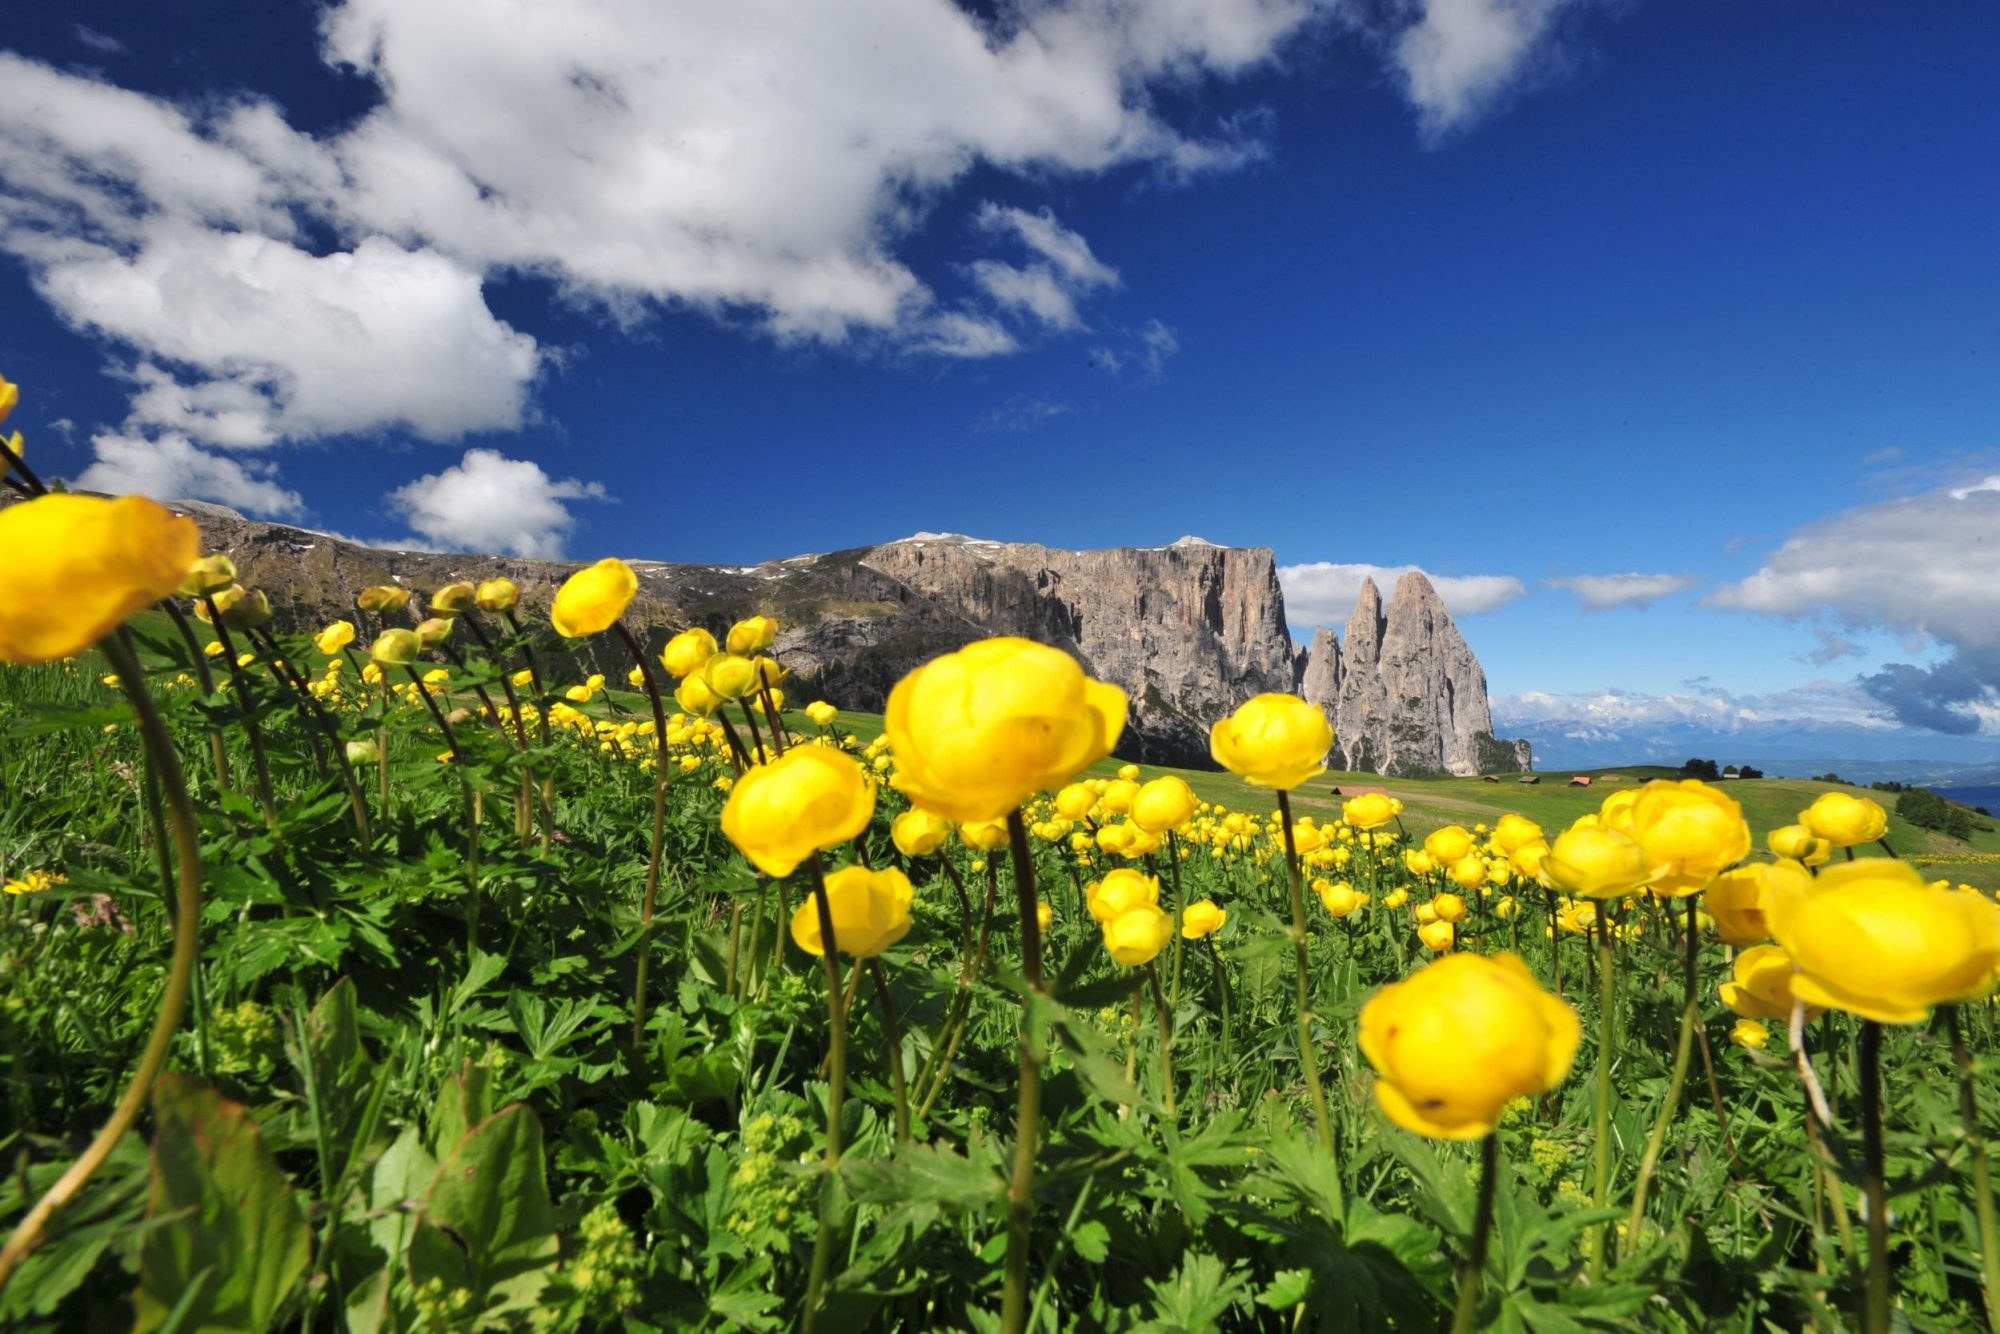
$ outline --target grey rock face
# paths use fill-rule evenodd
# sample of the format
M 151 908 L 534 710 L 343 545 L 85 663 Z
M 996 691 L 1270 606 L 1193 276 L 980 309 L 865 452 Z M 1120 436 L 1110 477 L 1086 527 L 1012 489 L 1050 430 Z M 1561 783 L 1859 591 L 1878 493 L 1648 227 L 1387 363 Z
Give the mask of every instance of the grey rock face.
M 1491 741 L 1483 674 L 1422 576 L 1404 580 L 1386 614 L 1373 584 L 1365 586 L 1344 646 L 1325 630 L 1302 655 L 1291 644 L 1271 550 L 1220 547 L 1189 538 L 1165 548 L 1074 551 L 926 534 L 905 541 L 738 568 L 632 561 L 641 587 L 624 620 L 654 654 L 677 631 L 698 624 L 718 633 L 752 612 L 777 616 L 782 628 L 774 651 L 794 672 L 794 699 L 826 698 L 843 707 L 879 712 L 896 680 L 931 657 L 993 634 L 1017 635 L 1058 646 L 1075 655 L 1091 675 L 1126 688 L 1131 704 L 1121 757 L 1206 768 L 1209 725 L 1257 692 L 1301 690 L 1335 717 L 1342 764 L 1394 773 L 1512 767 L 1512 751 Z M 352 612 L 354 592 L 371 584 L 400 584 L 422 595 L 453 580 L 508 576 L 521 585 L 529 620 L 539 621 L 573 563 L 368 548 L 312 531 L 245 519 L 219 506 L 187 506 L 203 529 L 205 551 L 230 553 L 248 584 L 266 589 L 286 629 L 311 631 Z M 601 636 L 569 646 L 571 672 L 601 671 L 620 681 L 631 664 L 616 638 Z M 1496 764 L 1482 743 L 1511 761 Z

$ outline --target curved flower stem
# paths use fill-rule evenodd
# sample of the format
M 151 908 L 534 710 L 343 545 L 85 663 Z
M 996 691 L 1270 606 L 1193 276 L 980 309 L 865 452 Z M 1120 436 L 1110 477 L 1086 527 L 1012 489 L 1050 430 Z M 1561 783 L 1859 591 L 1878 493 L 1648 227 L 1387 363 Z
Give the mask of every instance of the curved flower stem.
M 356 780 L 346 754 L 338 725 L 311 690 L 310 685 L 286 660 L 276 639 L 267 633 L 260 638 L 255 630 L 247 632 L 249 639 L 271 657 L 272 669 L 288 686 L 300 711 L 312 720 L 326 738 L 349 798 L 359 840 L 365 848 L 371 840 L 365 795 Z
M 981 977 L 990 937 L 990 928 L 997 897 L 997 875 L 988 860 L 988 887 L 977 931 L 976 943 L 961 970 L 957 993 L 939 1032 L 947 1036 L 944 1044 L 934 1047 L 933 1061 L 919 1074 L 919 1088 L 928 1088 L 917 1111 L 919 1117 L 926 1117 L 945 1086 L 953 1060 L 968 1025 L 973 986 Z
M 249 681 L 239 662 L 239 658 L 221 614 L 212 596 L 204 599 L 208 608 L 211 623 L 221 643 L 235 689 L 237 706 L 249 738 L 256 773 L 257 793 L 265 815 L 267 826 L 275 829 L 277 821 L 267 754 L 260 727 L 254 715 L 254 701 L 250 692 Z
M 148 757 L 159 777 L 176 846 L 177 874 L 173 948 L 166 984 L 149 1038 L 128 1085 L 104 1126 L 76 1161 L 22 1219 L 0 1250 L 0 1290 L 37 1244 L 56 1211 L 73 1199 L 105 1162 L 138 1115 L 168 1055 L 192 986 L 200 946 L 200 895 L 202 871 L 195 817 L 182 769 L 162 717 L 143 683 L 143 670 L 122 631 L 106 637 L 99 646 L 119 676 L 121 685 L 133 704 Z
M 1888 1225 L 1881 1100 L 1880 1059 L 1881 1027 L 1878 1021 L 1863 1019 L 1859 1046 L 1864 1145 L 1863 1189 L 1867 1207 L 1866 1223 L 1869 1257 L 1863 1326 L 1868 1334 L 1888 1334 L 1890 1326 L 1891 1283 L 1888 1259 Z
M 1283 828 L 1292 920 L 1292 935 L 1295 946 L 1295 969 L 1297 1012 L 1297 1039 L 1304 1073 L 1311 1095 L 1320 1139 L 1330 1155 L 1337 1155 L 1335 1138 L 1327 1101 L 1320 1077 L 1311 1033 L 1312 1019 L 1308 978 L 1309 954 L 1302 879 L 1288 792 L 1279 789 L 1277 796 Z
M 909 1112 L 900 1028 L 897 1011 L 888 983 L 886 972 L 878 959 L 872 957 L 866 964 L 881 1004 L 888 1043 L 888 1060 L 896 1109 L 897 1137 L 899 1144 L 909 1144 L 911 1136 Z
M 1018 808 L 1007 817 L 1022 936 L 1022 974 L 1031 994 L 1022 1011 L 1019 1047 L 1020 1068 L 1013 1175 L 1007 1195 L 1008 1233 L 1003 1292 L 1002 1328 L 1005 1334 L 1019 1334 L 1026 1327 L 1028 1266 L 1033 1212 L 1033 1177 L 1038 1144 L 1041 1089 L 1041 1065 L 1038 1053 L 1039 1002 L 1043 995 L 1039 925 L 1034 871 L 1027 831 Z
M 551 743 L 551 729 L 549 721 L 547 692 L 530 641 L 514 610 L 504 612 L 505 621 L 519 648 L 525 668 L 528 672 L 536 710 L 539 744 L 546 749 Z M 540 849 L 543 856 L 547 855 L 554 830 L 554 799 L 555 775 L 551 772 L 544 776 L 540 786 L 540 803 L 542 810 L 542 830 Z
M 667 786 L 666 741 L 667 724 L 659 687 L 639 641 L 620 620 L 612 625 L 629 649 L 641 673 L 654 721 L 654 794 L 650 849 L 640 916 L 640 939 L 634 989 L 632 1041 L 635 1049 L 643 1042 L 650 945 L 663 851 Z
M 1459 1294 L 1451 1334 L 1470 1334 L 1477 1326 L 1477 1314 L 1492 1223 L 1493 1205 L 1499 1170 L 1497 1133 L 1488 1133 L 1481 1142 L 1481 1173 L 1476 1203 L 1474 1229 L 1468 1249 L 1459 1267 Z
M 1613 1008 L 1615 1004 L 1614 977 L 1614 955 L 1610 940 L 1609 904 L 1599 903 L 1595 918 L 1600 1011 L 1599 1042 L 1597 1056 L 1593 1154 L 1594 1158 L 1593 1208 L 1601 1210 L 1608 1206 L 1610 1176 L 1610 1129 Z M 1593 1282 L 1601 1280 L 1606 1262 L 1607 1223 L 1601 1222 L 1592 1225 L 1589 1242 L 1589 1273 Z
M 1959 1082 L 1961 1117 L 1970 1155 L 1975 1209 L 1978 1222 L 1983 1301 L 1990 1330 L 2000 1331 L 2000 1225 L 1996 1225 L 1995 1209 L 1985 1136 L 1981 1126 L 1973 1060 L 1962 1029 L 1958 1005 L 1946 1005 L 1943 1011 Z
M 469 895 L 467 923 L 468 951 L 477 948 L 477 931 L 481 905 L 479 891 L 479 820 L 471 782 L 462 768 L 463 754 L 450 723 L 414 666 L 405 664 L 405 670 L 445 738 L 461 788 L 467 826 Z
M 1627 1227 L 1628 1242 L 1634 1247 L 1638 1246 L 1648 1190 L 1667 1134 L 1678 1108 L 1690 1062 L 1694 1035 L 1701 1014 L 1696 994 L 1698 936 L 1694 894 L 1686 897 L 1686 930 L 1684 936 L 1684 1000 L 1675 1059 L 1665 1099 L 1652 1129 L 1639 1167 Z
M 176 599 L 168 598 L 161 603 L 175 623 L 184 643 L 188 649 L 192 666 L 204 697 L 213 697 L 215 687 L 205 654 L 185 613 L 179 607 Z M 209 729 L 212 759 L 219 787 L 226 788 L 229 783 L 226 746 L 222 728 L 211 725 Z
M 816 851 L 807 862 L 820 930 L 829 1020 L 829 1087 L 826 1138 L 818 1224 L 809 1275 L 807 1302 L 801 1318 L 801 1328 L 809 1334 L 818 1314 L 835 1242 L 838 1175 L 842 1150 L 842 1117 L 846 1087 L 846 1017 L 834 926 L 821 863 Z
M 1150 962 L 1145 966 L 1155 1005 L 1160 1036 L 1160 1063 L 1166 1116 L 1170 1122 L 1177 1122 L 1175 1081 L 1172 1057 L 1173 1036 L 1172 1019 L 1160 981 L 1156 965 Z

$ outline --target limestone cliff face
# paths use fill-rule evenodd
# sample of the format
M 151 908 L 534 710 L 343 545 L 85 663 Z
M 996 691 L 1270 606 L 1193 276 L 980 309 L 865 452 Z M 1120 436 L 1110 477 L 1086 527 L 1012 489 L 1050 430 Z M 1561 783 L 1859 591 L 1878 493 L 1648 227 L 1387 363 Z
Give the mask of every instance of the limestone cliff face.
M 1223 548 L 1190 537 L 1163 548 L 1076 551 L 927 534 L 900 542 L 734 568 L 632 561 L 641 588 L 625 620 L 655 652 L 674 631 L 697 624 L 718 632 L 753 611 L 777 616 L 782 627 L 775 651 L 795 673 L 794 697 L 878 712 L 900 676 L 937 654 L 993 634 L 1019 635 L 1071 651 L 1092 675 L 1126 688 L 1131 706 L 1121 757 L 1206 767 L 1208 726 L 1256 692 L 1302 690 L 1334 715 L 1341 749 L 1334 762 L 1392 773 L 1522 766 L 1481 758 L 1491 725 L 1479 666 L 1422 576 L 1404 580 L 1386 613 L 1372 584 L 1365 588 L 1344 646 L 1325 630 L 1300 654 L 1290 641 L 1273 555 L 1268 549 Z M 538 620 L 575 563 L 376 549 L 288 526 L 247 520 L 218 506 L 187 504 L 202 526 L 205 550 L 230 553 L 247 583 L 266 589 L 285 628 L 310 631 L 350 611 L 353 592 L 371 584 L 399 584 L 423 594 L 453 580 L 507 576 L 522 585 L 524 603 Z M 599 670 L 620 680 L 630 665 L 618 643 L 604 636 L 573 646 L 574 670 Z
M 1345 768 L 1391 774 L 1448 773 L 1463 775 L 1527 769 L 1531 759 L 1525 742 L 1502 742 L 1494 739 L 1484 673 L 1428 579 L 1418 571 L 1402 576 L 1386 608 L 1372 579 L 1364 581 L 1342 648 L 1325 629 L 1314 640 L 1301 681 L 1301 693 L 1328 710 L 1336 727 L 1336 747 Z

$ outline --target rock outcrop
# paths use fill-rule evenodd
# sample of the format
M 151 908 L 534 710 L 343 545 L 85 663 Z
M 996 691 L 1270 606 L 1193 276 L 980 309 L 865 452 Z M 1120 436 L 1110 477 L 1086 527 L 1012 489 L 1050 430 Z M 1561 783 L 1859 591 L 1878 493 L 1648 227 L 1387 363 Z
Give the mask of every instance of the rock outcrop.
M 1009 633 L 1056 645 L 1074 654 L 1091 674 L 1126 688 L 1132 705 L 1120 756 L 1136 760 L 1206 767 L 1209 725 L 1254 693 L 1301 690 L 1333 714 L 1346 767 L 1401 773 L 1524 767 L 1512 750 L 1492 741 L 1482 672 L 1426 580 L 1406 578 L 1385 614 L 1373 585 L 1366 587 L 1344 647 L 1326 630 L 1301 654 L 1290 640 L 1272 551 L 1225 547 L 1186 537 L 1168 547 L 1077 551 L 921 533 L 899 542 L 736 568 L 632 561 L 641 589 L 625 619 L 653 650 L 690 623 L 720 630 L 753 611 L 777 616 L 782 627 L 775 651 L 795 673 L 795 698 L 827 698 L 844 707 L 879 712 L 896 680 L 923 661 L 978 638 Z M 370 548 L 308 530 L 249 520 L 219 506 L 187 504 L 202 525 L 206 550 L 230 553 L 246 582 L 265 589 L 286 628 L 310 630 L 350 611 L 354 591 L 392 582 L 424 593 L 454 580 L 506 576 L 521 584 L 526 605 L 544 609 L 575 563 Z M 576 645 L 577 667 L 622 678 L 629 665 L 615 641 L 601 637 Z

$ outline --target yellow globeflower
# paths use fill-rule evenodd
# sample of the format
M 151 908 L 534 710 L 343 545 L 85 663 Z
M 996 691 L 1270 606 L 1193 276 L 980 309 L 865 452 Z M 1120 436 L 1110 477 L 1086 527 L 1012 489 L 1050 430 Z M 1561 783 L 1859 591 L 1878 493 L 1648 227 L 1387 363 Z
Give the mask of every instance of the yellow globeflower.
M 1187 906 L 1183 912 L 1181 930 L 1183 937 L 1190 940 L 1203 938 L 1221 929 L 1227 919 L 1227 911 L 1207 898 Z
M 1645 852 L 1651 893 L 1664 897 L 1683 897 L 1700 891 L 1725 868 L 1747 856 L 1751 845 L 1750 831 L 1739 804 L 1719 790 L 1695 778 L 1680 781 L 1656 780 L 1639 789 L 1629 808 L 1629 833 Z
M 1009 833 L 1005 820 L 965 822 L 958 827 L 959 838 L 967 846 L 979 851 L 992 851 L 1008 845 Z
M 837 707 L 826 701 L 812 701 L 805 706 L 805 712 L 810 720 L 816 725 L 823 728 L 829 726 L 837 716 L 839 711 Z
M 1153 904 L 1146 903 L 1137 905 L 1113 918 L 1103 921 L 1102 932 L 1106 949 L 1114 961 L 1124 967 L 1139 967 L 1151 962 L 1173 936 L 1173 918 Z
M 1647 881 L 1650 871 L 1643 847 L 1628 834 L 1598 826 L 1586 817 L 1562 833 L 1541 860 L 1540 871 L 1555 887 L 1593 898 L 1608 898 L 1633 892 Z
M 677 679 L 685 679 L 701 670 L 718 651 L 717 641 L 707 630 L 696 627 L 681 632 L 670 639 L 661 653 L 661 661 L 666 670 Z
M 725 647 L 729 653 L 745 656 L 751 656 L 772 645 L 779 625 L 775 619 L 760 615 L 755 615 L 740 621 L 731 627 L 727 634 Z
M 422 620 L 415 628 L 415 633 L 422 648 L 427 651 L 436 647 L 450 638 L 456 620 L 442 617 L 432 617 Z
M 1751 863 L 1723 873 L 1709 886 L 1705 898 L 1705 906 L 1723 942 L 1737 948 L 1745 948 L 1767 940 L 1770 932 L 1764 909 L 1767 885 L 1782 882 L 1805 886 L 1810 884 L 1810 875 L 1799 862 L 1787 860 L 1774 863 Z
M 474 603 L 478 609 L 489 613 L 498 614 L 512 610 L 518 603 L 520 591 L 515 581 L 504 577 L 496 577 L 480 582 L 475 590 Z
M 1057 788 L 1113 749 L 1125 724 L 1126 696 L 1120 688 L 1090 679 L 1067 653 L 1022 639 L 1003 637 L 979 641 L 930 661 L 905 676 L 890 693 L 884 724 L 897 769 L 893 784 L 916 804 L 960 822 L 1002 818 L 1037 792 Z
M 1066 785 L 1055 794 L 1055 805 L 1059 814 L 1069 820 L 1075 821 L 1085 819 L 1097 804 L 1097 794 L 1088 784 L 1079 782 Z
M 0 376 L 0 424 L 5 421 L 19 401 L 19 385 L 7 380 L 4 376 Z
M 1143 905 L 1157 905 L 1160 889 L 1157 880 L 1133 868 L 1121 867 L 1112 870 L 1101 880 L 1090 884 L 1086 891 L 1087 908 L 1091 916 L 1101 923 L 1107 923 L 1121 915 Z
M 1360 1011 L 1359 1045 L 1379 1075 L 1375 1095 L 1386 1114 L 1399 1125 L 1421 1134 L 1454 1139 L 1474 1139 L 1491 1132 L 1507 1102 L 1548 1090 L 1567 1076 L 1580 1040 L 1580 1021 L 1566 1004 L 1543 990 L 1520 959 L 1510 954 L 1487 957 L 1453 953 L 1377 993 Z
M 1814 837 L 1826 840 L 1832 846 L 1845 848 L 1876 841 L 1886 834 L 1887 814 L 1883 807 L 1870 798 L 1854 796 L 1844 792 L 1834 791 L 1822 794 L 1800 816 L 1800 822 Z
M 1464 899 L 1457 894 L 1445 893 L 1437 895 L 1430 903 L 1439 919 L 1449 923 L 1455 923 L 1463 919 L 1468 911 Z
M 1747 1019 L 1789 1021 L 1795 998 L 1793 962 L 1782 947 L 1766 944 L 1744 949 L 1732 962 L 1732 979 L 1719 984 L 1718 996 L 1730 1010 Z M 1816 1018 L 1823 1010 L 1819 1008 L 1808 1008 L 1806 1018 Z
M 950 838 L 953 827 L 951 823 L 927 812 L 912 808 L 896 816 L 891 827 L 892 842 L 905 856 L 914 857 L 933 854 Z
M 1167 775 L 1142 784 L 1130 803 L 1129 818 L 1143 829 L 1156 833 L 1178 829 L 1193 819 L 1197 802 L 1187 783 L 1177 776 Z
M 114 499 L 59 493 L 41 496 L 0 510 L 0 548 L 7 562 L 6 578 L 0 582 L 0 662 L 39 663 L 70 656 L 97 641 L 146 605 L 174 595 L 199 555 L 200 537 L 195 524 L 140 496 Z
M 683 680 L 674 692 L 677 707 L 688 714 L 704 718 L 711 715 L 725 702 L 707 686 L 700 675 L 690 675 Z
M 902 939 L 910 929 L 914 890 L 905 873 L 893 867 L 877 870 L 851 865 L 825 876 L 825 885 L 836 951 L 857 958 L 875 958 Z M 825 953 L 817 902 L 814 896 L 808 893 L 791 919 L 791 934 L 797 946 L 816 957 Z
M 1748 1018 L 1739 1018 L 1730 1031 L 1729 1040 L 1734 1044 L 1747 1049 L 1762 1049 L 1768 1044 L 1770 1035 L 1768 1029 L 1764 1024 Z
M 1455 943 L 1455 928 L 1451 922 L 1437 919 L 1419 925 L 1417 932 L 1420 942 L 1431 951 L 1441 953 L 1451 950 Z
M 1346 881 L 1333 882 L 1317 882 L 1314 887 L 1325 910 L 1338 919 L 1351 914 L 1363 904 L 1363 897 Z
M 1210 755 L 1225 768 L 1244 777 L 1251 785 L 1290 790 L 1325 771 L 1327 754 L 1335 737 L 1323 710 L 1295 695 L 1265 692 L 1245 702 L 1232 714 L 1214 724 L 1210 736 Z
M 218 553 L 199 558 L 188 570 L 179 589 L 180 594 L 194 599 L 218 592 L 236 582 L 238 573 L 232 559 L 228 555 Z
M 756 690 L 758 679 L 756 666 L 750 659 L 725 652 L 712 656 L 701 670 L 700 679 L 714 695 L 723 700 L 740 699 Z
M 568 638 L 588 637 L 609 628 L 623 613 L 636 593 L 638 586 L 636 575 L 626 563 L 616 558 L 607 558 L 569 576 L 558 591 L 551 612 L 551 623 L 558 633 Z
M 1906 862 L 1885 858 L 1864 858 L 1829 866 L 1808 883 L 1767 883 L 1764 910 L 1774 938 L 1788 953 L 1798 971 L 1792 991 L 1808 1003 L 1839 1009 L 1884 1023 L 1919 1023 L 1934 1004 L 1985 995 L 2000 961 L 2000 906 L 1982 896 L 1929 884 Z
M 407 605 L 411 595 L 409 590 L 391 585 L 366 587 L 356 598 L 356 605 L 360 610 L 378 613 L 400 611 Z
M 338 654 L 356 640 L 356 629 L 352 623 L 344 619 L 340 619 L 333 622 L 315 636 L 315 646 L 322 653 L 330 656 Z
M 874 792 L 858 762 L 839 750 L 801 745 L 771 763 L 747 769 L 733 786 L 720 818 L 723 832 L 754 865 L 773 877 L 787 876 L 812 853 L 833 847 L 857 836 L 867 825 L 875 806 Z
M 456 581 L 438 589 L 432 595 L 429 602 L 430 611 L 436 616 L 443 617 L 458 616 L 476 606 L 477 592 L 471 581 Z
M 422 649 L 417 636 L 412 630 L 393 628 L 385 631 L 377 637 L 370 649 L 370 657 L 374 663 L 392 666 L 407 666 L 417 662 Z
M 1462 857 L 1452 863 L 1447 869 L 1448 877 L 1463 890 L 1477 890 L 1489 880 L 1488 868 L 1484 859 L 1474 854 Z
M 1520 849 L 1545 840 L 1544 832 L 1538 824 L 1518 814 L 1510 812 L 1501 816 L 1492 829 L 1491 840 L 1495 847 L 1510 857 Z
M 1346 824 L 1356 829 L 1371 830 L 1387 824 L 1400 813 L 1402 806 L 1400 800 L 1383 793 L 1364 793 L 1343 802 L 1342 819 Z
M 1448 825 L 1429 833 L 1424 840 L 1424 849 L 1437 865 L 1448 866 L 1467 856 L 1474 846 L 1474 836 L 1462 826 Z

